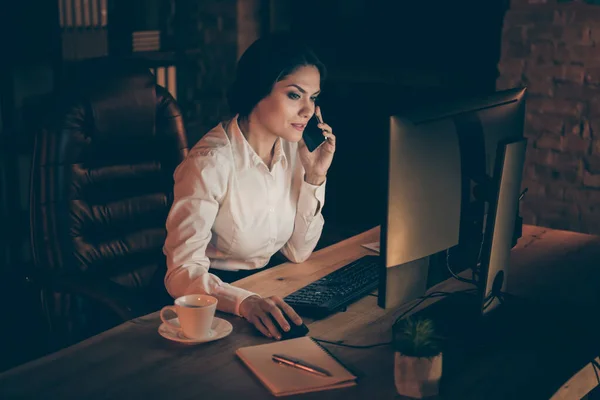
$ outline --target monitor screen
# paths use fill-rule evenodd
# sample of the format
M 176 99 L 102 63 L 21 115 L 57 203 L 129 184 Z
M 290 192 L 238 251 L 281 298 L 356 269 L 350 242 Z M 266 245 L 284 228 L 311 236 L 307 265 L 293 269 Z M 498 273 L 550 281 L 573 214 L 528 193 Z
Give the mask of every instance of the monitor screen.
M 387 184 L 386 212 L 381 231 L 381 252 L 383 260 L 380 276 L 379 305 L 386 308 L 395 306 L 423 295 L 426 290 L 430 256 L 451 249 L 456 251 L 459 270 L 474 268 L 481 255 L 485 216 L 489 205 L 497 202 L 490 193 L 494 187 L 494 174 L 499 145 L 506 140 L 523 138 L 525 89 L 519 88 L 500 92 L 487 96 L 433 106 L 400 115 L 393 115 L 390 119 L 386 171 Z

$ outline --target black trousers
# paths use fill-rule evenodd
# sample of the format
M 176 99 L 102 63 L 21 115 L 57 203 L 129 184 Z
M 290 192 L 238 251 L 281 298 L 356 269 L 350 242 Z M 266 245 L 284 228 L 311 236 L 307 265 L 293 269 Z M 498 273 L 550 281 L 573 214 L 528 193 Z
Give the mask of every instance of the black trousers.
M 265 267 L 253 270 L 226 271 L 213 268 L 209 268 L 209 273 L 218 276 L 222 281 L 227 283 L 231 283 L 244 278 L 254 274 L 268 269 L 281 264 L 287 261 L 287 259 L 278 253 L 271 258 L 269 262 Z

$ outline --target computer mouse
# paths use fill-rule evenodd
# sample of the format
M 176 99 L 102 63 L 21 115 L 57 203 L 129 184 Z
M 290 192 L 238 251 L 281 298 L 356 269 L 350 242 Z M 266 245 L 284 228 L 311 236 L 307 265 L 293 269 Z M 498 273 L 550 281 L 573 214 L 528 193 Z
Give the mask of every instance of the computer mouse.
M 303 323 L 300 325 L 296 325 L 284 311 L 283 315 L 290 327 L 290 330 L 286 332 L 280 327 L 278 322 L 274 318 L 272 319 L 276 328 L 280 331 L 281 335 L 281 340 L 285 340 L 305 336 L 309 331 L 308 327 Z

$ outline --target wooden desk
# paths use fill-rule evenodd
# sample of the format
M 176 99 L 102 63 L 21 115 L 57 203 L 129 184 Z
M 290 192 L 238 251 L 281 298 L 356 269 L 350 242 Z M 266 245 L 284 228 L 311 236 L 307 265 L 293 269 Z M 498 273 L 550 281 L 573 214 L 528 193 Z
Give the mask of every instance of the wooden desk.
M 63 350 L 0 374 L 0 398 L 86 399 L 105 398 L 143 398 L 212 399 L 231 398 L 258 399 L 271 397 L 264 388 L 233 354 L 238 347 L 269 342 L 255 332 L 254 328 L 240 318 L 228 315 L 219 315 L 232 322 L 235 331 L 223 340 L 196 346 L 186 346 L 169 342 L 157 334 L 160 321 L 157 312 L 122 324 L 108 331 Z M 514 250 L 509 284 L 511 292 L 549 300 L 547 304 L 567 303 L 578 306 L 577 313 L 596 313 L 600 304 L 600 293 L 597 289 L 600 268 L 595 268 L 600 258 L 600 238 L 591 236 L 526 226 L 524 236 Z M 557 373 L 539 380 L 535 370 L 525 371 L 529 378 L 518 365 L 491 366 L 483 361 L 480 375 L 464 378 L 463 391 L 444 393 L 444 398 L 479 399 L 506 398 L 507 393 L 536 394 L 527 398 L 549 398 L 556 391 L 556 398 L 579 398 L 596 385 L 595 375 L 584 365 L 563 365 L 556 359 Z M 373 254 L 359 245 L 378 240 L 378 228 L 316 252 L 304 265 L 282 265 L 239 281 L 235 285 L 263 294 L 284 296 L 364 254 Z M 392 321 L 409 305 L 397 310 L 383 310 L 377 307 L 375 296 L 367 296 L 344 311 L 319 321 L 308 321 L 311 337 L 362 345 L 390 341 Z M 389 346 L 366 349 L 354 349 L 328 345 L 329 349 L 359 375 L 359 384 L 352 388 L 302 395 L 294 398 L 362 399 L 367 398 L 387 399 L 397 398 L 393 381 L 393 352 Z M 431 290 L 456 290 L 468 286 L 455 280 L 447 280 Z M 492 373 L 502 370 L 502 379 L 493 378 Z M 523 354 L 523 361 L 529 361 L 531 354 Z M 589 362 L 597 354 L 589 354 Z

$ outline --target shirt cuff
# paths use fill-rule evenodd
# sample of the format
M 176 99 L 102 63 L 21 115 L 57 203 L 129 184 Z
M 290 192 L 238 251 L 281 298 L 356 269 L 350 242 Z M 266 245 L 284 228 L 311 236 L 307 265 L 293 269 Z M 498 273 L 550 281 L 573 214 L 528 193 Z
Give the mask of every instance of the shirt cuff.
M 303 180 L 300 191 L 298 203 L 298 211 L 304 218 L 310 219 L 319 214 L 324 206 L 325 198 L 325 192 L 326 180 L 320 185 L 313 185 Z
M 223 283 L 214 291 L 220 301 L 222 301 L 224 306 L 221 311 L 229 312 L 241 317 L 240 312 L 240 306 L 243 301 L 247 298 L 251 296 L 257 296 L 257 294 L 235 286 L 233 286 L 227 283 Z

